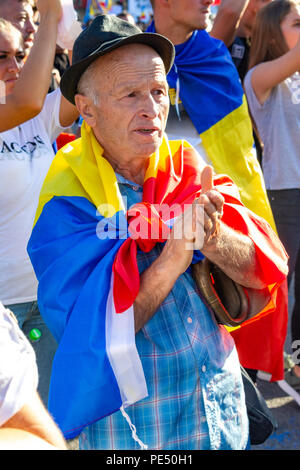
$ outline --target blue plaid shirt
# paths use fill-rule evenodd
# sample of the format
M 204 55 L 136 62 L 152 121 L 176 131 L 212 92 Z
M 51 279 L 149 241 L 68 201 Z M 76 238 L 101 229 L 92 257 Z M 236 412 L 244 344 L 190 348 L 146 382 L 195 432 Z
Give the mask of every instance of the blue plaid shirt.
M 149 396 L 126 409 L 138 437 L 149 449 L 164 450 L 246 449 L 249 437 L 247 413 L 238 357 L 232 337 L 223 326 L 218 325 L 213 316 L 200 298 L 190 273 L 186 272 L 178 278 L 172 290 L 154 315 L 136 335 L 136 344 L 144 370 Z M 79 444 L 81 449 L 139 450 L 141 446 L 133 439 L 131 429 L 120 411 L 87 427 L 80 435 Z M 127 207 L 142 200 L 142 187 L 128 181 L 117 174 L 121 195 L 127 197 Z M 140 273 L 148 268 L 161 252 L 163 246 L 158 243 L 150 253 L 138 252 L 138 262 Z

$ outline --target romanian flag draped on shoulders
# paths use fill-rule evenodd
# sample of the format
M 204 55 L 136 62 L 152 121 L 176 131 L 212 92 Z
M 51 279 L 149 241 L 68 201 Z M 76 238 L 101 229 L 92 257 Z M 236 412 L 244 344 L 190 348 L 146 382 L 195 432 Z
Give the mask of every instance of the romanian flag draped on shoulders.
M 189 41 L 175 46 L 176 51 L 174 64 L 167 77 L 170 89 L 170 98 L 176 96 L 181 102 L 199 134 L 208 159 L 217 174 L 227 174 L 238 187 L 243 204 L 255 213 L 264 218 L 276 232 L 275 224 L 266 191 L 261 168 L 257 159 L 254 144 L 252 125 L 244 92 L 238 73 L 227 48 L 223 42 L 210 36 L 205 30 L 194 31 Z M 283 283 L 277 294 L 277 307 L 268 316 L 264 316 L 260 322 L 243 329 L 235 329 L 232 333 L 238 350 L 240 361 L 244 367 L 265 371 L 271 375 L 271 380 L 275 381 L 283 379 L 283 352 L 287 329 L 288 313 L 288 300 L 287 283 Z M 146 32 L 156 32 L 153 21 Z
M 147 396 L 147 386 L 144 373 L 135 343 L 133 303 L 139 291 L 139 274 L 136 257 L 138 248 L 148 253 L 155 244 L 166 240 L 175 217 L 184 211 L 184 205 L 192 203 L 201 191 L 200 179 L 201 167 L 198 153 L 185 141 L 169 141 L 165 137 L 161 146 L 149 159 L 143 187 L 143 201 L 126 211 L 113 168 L 103 156 L 103 150 L 97 141 L 92 130 L 83 122 L 82 137 L 68 144 L 57 153 L 48 173 L 41 192 L 33 230 L 28 246 L 28 252 L 38 280 L 38 303 L 42 315 L 59 344 L 53 363 L 49 397 L 49 410 L 67 438 L 77 436 L 84 427 L 120 409 L 125 412 L 125 408 Z M 285 278 L 286 254 L 278 238 L 267 223 L 247 209 L 239 200 L 236 187 L 228 176 L 214 177 L 214 184 L 225 197 L 223 221 L 233 228 L 251 237 L 254 243 L 262 279 L 269 288 L 273 303 L 276 299 L 276 291 Z M 159 209 L 162 205 L 175 208 L 172 218 L 163 215 Z M 194 258 L 195 263 L 199 258 L 199 253 Z M 256 316 L 249 321 L 255 322 Z

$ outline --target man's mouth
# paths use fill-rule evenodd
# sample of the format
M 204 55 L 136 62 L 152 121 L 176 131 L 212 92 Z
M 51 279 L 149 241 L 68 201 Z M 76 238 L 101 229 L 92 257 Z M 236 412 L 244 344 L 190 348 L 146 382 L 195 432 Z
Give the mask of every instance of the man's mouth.
M 159 129 L 154 127 L 152 128 L 140 128 L 136 129 L 136 132 L 148 135 L 151 134 L 155 134 L 153 133 L 159 132 Z

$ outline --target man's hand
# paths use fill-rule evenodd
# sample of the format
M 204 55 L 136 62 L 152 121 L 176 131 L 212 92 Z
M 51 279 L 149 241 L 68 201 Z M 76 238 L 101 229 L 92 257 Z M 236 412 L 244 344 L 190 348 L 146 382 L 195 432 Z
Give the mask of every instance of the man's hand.
M 264 289 L 266 286 L 262 283 L 258 274 L 260 269 L 257 263 L 254 245 L 251 239 L 247 236 L 235 231 L 221 221 L 223 213 L 224 202 L 224 198 L 213 186 L 213 175 L 211 167 L 205 167 L 201 176 L 201 182 L 202 190 L 198 201 L 202 203 L 204 208 L 204 242 L 201 251 L 206 257 L 217 265 L 232 279 L 243 286 L 258 289 Z
M 220 221 L 223 214 L 224 198 L 219 191 L 214 188 L 213 183 L 213 170 L 211 166 L 206 166 L 203 170 L 201 176 L 201 194 L 197 201 L 197 203 L 203 206 L 204 214 L 204 245 L 210 242 L 211 239 L 215 237 L 219 233 L 220 227 Z
M 193 204 L 186 208 L 183 214 L 175 220 L 170 237 L 166 244 L 165 249 L 170 257 L 177 260 L 178 275 L 182 274 L 188 267 L 192 260 L 194 250 L 200 250 L 208 244 L 219 233 L 220 225 L 220 221 L 223 213 L 224 199 L 220 192 L 213 187 L 213 168 L 207 165 L 203 170 L 201 176 L 201 194 L 199 198 L 195 200 Z
M 211 167 L 205 167 L 202 172 L 201 179 L 202 191 L 200 197 L 187 207 L 184 211 L 175 221 L 169 237 L 160 255 L 152 264 L 148 269 L 144 271 L 140 278 L 140 290 L 134 304 L 135 320 L 135 325 L 136 333 L 151 318 L 172 289 L 179 276 L 185 272 L 190 265 L 192 261 L 194 250 L 200 250 L 216 238 L 220 227 L 220 221 L 223 212 L 224 198 L 213 186 L 213 171 Z

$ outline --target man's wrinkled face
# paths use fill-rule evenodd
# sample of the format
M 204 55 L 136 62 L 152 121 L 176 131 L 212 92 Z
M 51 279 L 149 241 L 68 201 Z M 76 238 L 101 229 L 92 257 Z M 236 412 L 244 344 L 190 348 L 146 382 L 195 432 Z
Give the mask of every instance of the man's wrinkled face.
M 176 24 L 181 25 L 191 32 L 195 30 L 206 29 L 209 16 L 210 8 L 214 0 L 169 0 L 169 12 L 170 16 Z
M 137 158 L 145 159 L 155 152 L 161 144 L 166 124 L 169 108 L 168 87 L 164 65 L 159 55 L 150 47 L 138 44 L 126 45 L 98 59 L 94 64 L 95 72 L 93 79 L 93 87 L 98 99 L 96 103 L 88 104 L 88 108 L 80 109 L 84 114 L 88 110 L 87 116 L 83 116 L 88 124 L 93 128 L 95 136 L 104 149 L 104 155 L 109 161 L 116 160 L 125 163 Z
M 30 4 L 25 2 L 20 2 L 16 0 L 9 0 L 3 4 L 0 8 L 0 17 L 1 17 L 11 22 L 21 33 L 23 37 L 24 41 L 24 46 L 27 51 L 33 46 L 34 35 L 36 31 L 36 27 L 34 23 L 34 17 L 33 10 Z

